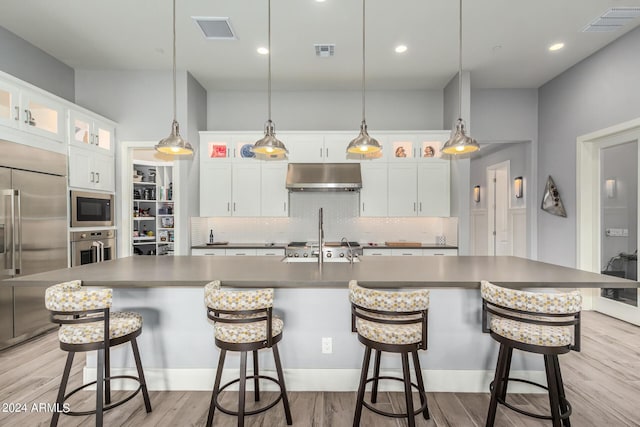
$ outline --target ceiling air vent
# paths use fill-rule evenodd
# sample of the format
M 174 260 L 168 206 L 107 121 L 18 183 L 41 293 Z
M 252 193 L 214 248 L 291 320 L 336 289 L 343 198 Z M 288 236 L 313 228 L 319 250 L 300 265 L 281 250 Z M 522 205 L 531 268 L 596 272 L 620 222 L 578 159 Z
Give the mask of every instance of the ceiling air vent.
M 232 28 L 228 17 L 192 17 L 202 31 L 205 38 L 215 40 L 236 40 L 237 38 Z
M 607 10 L 600 16 L 587 25 L 582 31 L 585 32 L 612 32 L 620 29 L 630 21 L 640 16 L 640 7 L 615 7 Z
M 316 56 L 321 57 L 329 57 L 334 56 L 335 50 L 335 44 L 314 44 Z

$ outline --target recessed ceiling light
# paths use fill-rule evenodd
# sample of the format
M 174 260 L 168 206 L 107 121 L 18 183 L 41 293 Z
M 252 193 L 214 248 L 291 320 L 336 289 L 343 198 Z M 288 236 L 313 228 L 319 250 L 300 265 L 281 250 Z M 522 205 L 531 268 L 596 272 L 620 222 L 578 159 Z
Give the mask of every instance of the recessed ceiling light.
M 317 2 L 321 2 L 319 3 L 324 2 L 325 2 L 325 0 L 314 0 Z
M 257 52 L 262 55 L 266 55 L 270 52 L 269 51 L 267 48 L 263 47 L 259 47 L 258 49 L 257 47 Z
M 402 53 L 406 52 L 408 48 L 407 47 L 406 45 L 398 45 L 397 47 L 396 45 L 395 52 L 398 53 Z
M 556 51 L 561 49 L 564 47 L 564 43 L 556 43 L 552 45 L 548 48 L 549 50 L 550 51 Z

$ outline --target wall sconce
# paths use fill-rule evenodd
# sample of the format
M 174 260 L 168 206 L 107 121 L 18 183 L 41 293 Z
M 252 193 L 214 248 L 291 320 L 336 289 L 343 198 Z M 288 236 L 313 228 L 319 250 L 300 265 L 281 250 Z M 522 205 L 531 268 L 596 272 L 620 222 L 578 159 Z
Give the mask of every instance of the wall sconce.
M 479 203 L 480 201 L 480 187 L 479 185 L 475 185 L 473 189 L 473 199 L 475 203 Z
M 516 198 L 522 198 L 523 196 L 523 178 L 524 177 L 520 176 L 514 179 L 514 194 Z
M 616 180 L 614 179 L 608 179 L 606 180 L 605 181 L 605 186 L 606 194 L 608 198 L 614 198 L 616 194 Z

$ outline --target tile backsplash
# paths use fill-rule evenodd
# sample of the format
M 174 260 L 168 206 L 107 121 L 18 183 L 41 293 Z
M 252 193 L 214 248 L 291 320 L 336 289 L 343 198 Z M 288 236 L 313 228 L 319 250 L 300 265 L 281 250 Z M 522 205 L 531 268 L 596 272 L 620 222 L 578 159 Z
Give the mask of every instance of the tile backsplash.
M 335 241 L 345 237 L 352 241 L 363 243 L 405 240 L 426 243 L 436 243 L 436 236 L 445 236 L 447 245 L 457 245 L 457 218 L 407 217 L 397 218 L 385 217 L 381 218 L 359 217 L 359 193 L 315 193 L 290 193 L 290 216 L 285 218 L 269 217 L 241 218 L 231 217 L 197 217 L 191 219 L 191 242 L 192 246 L 204 244 L 208 241 L 209 229 L 213 230 L 215 240 L 239 243 L 282 243 L 292 241 L 318 241 L 318 216 L 319 208 L 323 207 L 325 241 Z

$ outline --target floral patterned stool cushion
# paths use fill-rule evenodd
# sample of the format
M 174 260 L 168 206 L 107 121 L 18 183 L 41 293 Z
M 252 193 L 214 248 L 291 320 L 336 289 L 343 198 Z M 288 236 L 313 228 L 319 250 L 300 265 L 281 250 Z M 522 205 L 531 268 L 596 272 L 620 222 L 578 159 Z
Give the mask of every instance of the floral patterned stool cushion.
M 232 324 L 217 322 L 215 325 L 215 338 L 221 341 L 231 343 L 251 343 L 255 342 L 266 341 L 267 337 L 267 325 L 265 320 L 259 322 L 240 324 Z M 283 322 L 280 318 L 273 317 L 272 322 L 272 336 L 274 337 L 282 333 L 283 327 Z
M 100 342 L 104 341 L 104 325 L 103 321 L 97 321 L 83 324 L 62 325 L 59 331 L 59 340 L 64 343 L 71 344 L 84 344 Z M 109 331 L 110 339 L 118 338 L 139 330 L 142 326 L 142 315 L 132 312 L 111 312 L 109 319 Z
M 356 327 L 358 334 L 367 339 L 375 342 L 387 344 L 410 344 L 422 342 L 422 329 L 421 324 L 413 323 L 415 324 L 402 325 L 384 324 L 357 318 L 356 321 Z M 392 319 L 399 320 L 397 316 Z
M 514 341 L 532 345 L 553 347 L 570 345 L 572 342 L 573 332 L 573 327 L 569 326 L 558 326 L 536 325 L 498 317 L 492 317 L 490 325 L 491 330 L 498 335 Z

